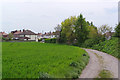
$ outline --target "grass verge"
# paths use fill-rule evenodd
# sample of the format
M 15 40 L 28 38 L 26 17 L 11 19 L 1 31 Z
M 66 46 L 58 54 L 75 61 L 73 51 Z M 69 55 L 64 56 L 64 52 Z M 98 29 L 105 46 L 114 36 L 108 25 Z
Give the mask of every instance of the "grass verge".
M 106 70 L 102 70 L 102 72 L 101 70 L 97 78 L 93 79 L 96 80 L 113 80 L 112 77 L 113 76 L 110 71 Z

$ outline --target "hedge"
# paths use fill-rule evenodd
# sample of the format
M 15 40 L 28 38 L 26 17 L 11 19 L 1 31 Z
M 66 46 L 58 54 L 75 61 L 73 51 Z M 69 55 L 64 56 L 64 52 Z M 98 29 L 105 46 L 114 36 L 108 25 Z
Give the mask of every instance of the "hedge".
M 56 43 L 56 38 L 51 38 L 53 39 L 45 39 L 45 43 Z

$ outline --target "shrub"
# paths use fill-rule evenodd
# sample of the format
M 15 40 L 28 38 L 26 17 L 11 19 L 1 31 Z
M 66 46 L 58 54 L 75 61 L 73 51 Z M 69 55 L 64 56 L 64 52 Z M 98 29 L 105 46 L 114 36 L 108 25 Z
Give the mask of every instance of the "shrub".
M 43 40 L 42 39 L 38 39 L 39 42 Z
M 120 37 L 120 23 L 116 26 L 115 31 L 115 35 L 116 37 Z
M 120 55 L 118 51 L 120 50 L 120 49 L 119 45 L 120 46 L 119 42 L 119 38 L 117 38 L 113 37 L 111 40 L 107 40 L 98 44 L 94 45 L 92 48 L 97 50 L 105 52 L 112 55 L 113 56 L 114 56 L 120 59 Z
M 99 41 L 95 41 L 95 39 L 87 39 L 82 46 L 85 47 L 91 47 Z
M 56 38 L 51 38 L 53 39 L 45 39 L 45 43 L 56 43 Z
M 2 37 L 2 40 L 6 40 L 6 38 Z
M 105 41 L 105 38 L 103 37 L 96 37 L 98 38 L 87 39 L 82 45 L 82 47 L 91 48 L 93 45 L 98 44 L 101 42 Z
M 78 65 L 76 62 L 72 62 L 71 64 L 70 62 L 70 66 L 75 67 L 79 66 Z

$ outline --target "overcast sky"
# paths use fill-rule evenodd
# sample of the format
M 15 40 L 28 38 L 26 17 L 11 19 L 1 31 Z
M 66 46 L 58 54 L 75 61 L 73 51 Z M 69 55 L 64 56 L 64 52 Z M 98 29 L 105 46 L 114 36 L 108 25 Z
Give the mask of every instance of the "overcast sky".
M 115 27 L 118 22 L 118 1 L 120 0 L 3 0 L 5 1 L 1 0 L 2 3 L 0 15 L 0 23 L 1 21 L 2 25 L 0 25 L 2 28 L 0 31 L 10 32 L 11 30 L 28 29 L 29 29 L 37 33 L 38 32 L 42 32 L 54 31 L 54 27 L 58 24 L 59 24 L 67 18 L 71 16 L 78 16 L 81 12 L 87 21 L 91 21 L 95 24 L 94 25 L 98 27 L 104 24 L 108 24 L 110 26 Z

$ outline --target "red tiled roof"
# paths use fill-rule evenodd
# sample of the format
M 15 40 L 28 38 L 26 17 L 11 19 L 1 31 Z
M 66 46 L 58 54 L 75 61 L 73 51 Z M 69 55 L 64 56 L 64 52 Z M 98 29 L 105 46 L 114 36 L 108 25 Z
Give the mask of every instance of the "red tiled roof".
M 21 32 L 22 31 L 18 31 L 13 34 L 20 34 Z
M 53 35 L 59 35 L 60 33 L 60 31 L 55 31 L 57 32 L 53 32 Z
M 8 34 L 4 32 L 0 32 L 0 35 L 6 35 Z
M 33 32 L 29 30 L 25 30 L 22 32 L 18 34 L 21 35 L 38 35 Z
M 38 33 L 37 35 L 42 35 L 42 33 Z

